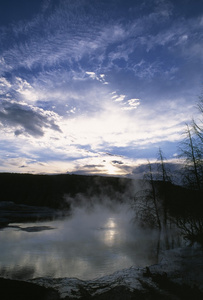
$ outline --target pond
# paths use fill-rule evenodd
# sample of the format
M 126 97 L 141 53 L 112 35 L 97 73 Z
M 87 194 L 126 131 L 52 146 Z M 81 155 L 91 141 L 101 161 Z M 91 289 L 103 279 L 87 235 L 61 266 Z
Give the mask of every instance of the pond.
M 156 232 L 143 230 L 139 229 L 135 223 L 131 222 L 132 214 L 127 207 L 122 205 L 113 210 L 106 207 L 99 206 L 89 211 L 78 207 L 72 215 L 63 219 L 46 222 L 14 224 L 0 231 L 0 275 L 7 278 L 24 279 L 49 276 L 57 278 L 60 277 L 76 277 L 84 280 L 97 278 L 131 266 L 143 267 L 157 262 L 156 248 L 157 244 L 157 236 Z

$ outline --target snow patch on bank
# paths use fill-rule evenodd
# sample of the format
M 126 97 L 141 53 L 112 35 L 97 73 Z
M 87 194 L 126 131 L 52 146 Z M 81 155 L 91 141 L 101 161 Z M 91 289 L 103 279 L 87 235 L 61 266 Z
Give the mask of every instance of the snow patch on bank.
M 119 286 L 124 286 L 131 291 L 138 290 L 144 290 L 139 280 L 143 273 L 143 269 L 140 269 L 132 267 L 131 268 L 118 271 L 110 275 L 105 276 L 97 279 L 85 281 L 74 278 L 37 278 L 30 281 L 42 286 L 49 288 L 51 287 L 55 289 L 59 292 L 61 298 L 64 298 L 68 296 L 73 299 L 77 299 L 81 297 L 80 291 L 83 290 L 87 291 L 91 296 L 95 296 L 102 293 L 107 292 L 112 289 Z

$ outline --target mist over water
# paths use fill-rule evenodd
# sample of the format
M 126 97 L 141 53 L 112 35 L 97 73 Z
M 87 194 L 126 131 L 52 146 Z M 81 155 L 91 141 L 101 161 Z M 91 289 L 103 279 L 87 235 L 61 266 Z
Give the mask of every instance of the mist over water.
M 50 222 L 15 224 L 15 226 L 6 228 L 0 231 L 0 276 L 12 278 L 25 279 L 45 276 L 58 277 L 76 277 L 80 279 L 91 279 L 103 276 L 124 268 L 128 268 L 132 266 L 142 267 L 156 263 L 156 232 L 141 230 L 136 224 L 132 222 L 133 214 L 128 205 L 120 204 L 109 205 L 99 204 L 92 207 L 88 207 L 82 206 L 74 208 L 72 215 L 62 220 L 57 220 Z

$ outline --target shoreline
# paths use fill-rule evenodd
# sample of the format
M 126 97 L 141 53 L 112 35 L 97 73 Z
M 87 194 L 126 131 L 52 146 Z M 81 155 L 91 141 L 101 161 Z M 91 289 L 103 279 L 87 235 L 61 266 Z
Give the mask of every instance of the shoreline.
M 203 249 L 197 245 L 164 251 L 160 259 L 160 263 L 158 264 L 143 268 L 137 268 L 133 267 L 121 270 L 109 275 L 97 279 L 84 281 L 76 278 L 39 278 L 23 281 L 0 278 L 1 293 L 5 294 L 4 299 L 14 300 L 19 298 L 22 300 L 27 299 L 48 300 L 71 299 L 92 300 L 112 299 L 110 300 L 137 299 L 193 299 L 197 300 L 203 298 Z M 30 298 L 38 294 L 37 298 Z

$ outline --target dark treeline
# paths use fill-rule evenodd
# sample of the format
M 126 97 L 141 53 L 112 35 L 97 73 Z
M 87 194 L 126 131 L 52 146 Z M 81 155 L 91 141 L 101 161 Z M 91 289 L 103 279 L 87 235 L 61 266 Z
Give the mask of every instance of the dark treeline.
M 73 197 L 80 194 L 86 197 L 86 198 L 107 196 L 113 199 L 121 200 L 121 195 L 130 190 L 129 186 L 131 183 L 130 179 L 114 177 L 91 176 L 83 175 L 71 175 L 67 174 L 53 175 L 34 175 L 28 174 L 6 173 L 0 173 L 0 182 L 1 186 L 0 191 L 0 201 L 10 201 L 18 204 L 22 204 L 40 206 L 45 206 L 59 209 L 68 208 L 69 203 L 66 200 L 66 196 Z
M 66 201 L 66 195 L 73 198 L 79 194 L 85 196 L 87 200 L 92 197 L 109 197 L 109 199 L 129 203 L 135 195 L 135 190 L 140 188 L 143 184 L 144 197 L 147 198 L 147 184 L 151 184 L 149 180 L 136 180 L 118 177 L 93 176 L 68 174 L 52 175 L 39 175 L 10 173 L 0 173 L 0 181 L 1 185 L 0 194 L 0 201 L 10 201 L 18 204 L 22 204 L 38 206 L 45 206 L 58 209 L 66 207 L 67 209 L 68 201 Z M 200 201 L 201 195 L 199 191 L 195 191 L 191 189 L 176 185 L 170 182 L 166 182 L 159 180 L 154 180 L 153 182 L 160 199 L 164 199 L 167 205 L 167 209 L 172 214 L 179 214 L 187 210 L 191 211 L 195 209 L 194 203 L 201 205 Z M 201 212 L 198 208 L 197 212 Z

